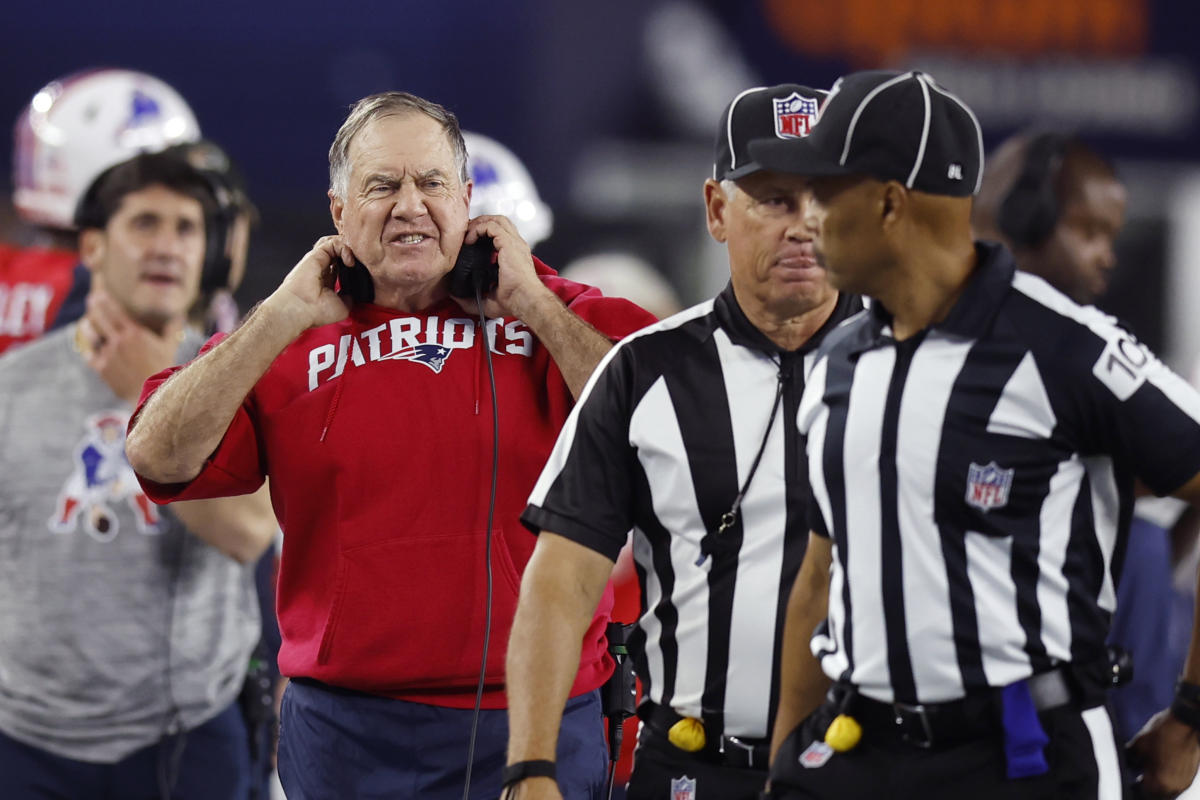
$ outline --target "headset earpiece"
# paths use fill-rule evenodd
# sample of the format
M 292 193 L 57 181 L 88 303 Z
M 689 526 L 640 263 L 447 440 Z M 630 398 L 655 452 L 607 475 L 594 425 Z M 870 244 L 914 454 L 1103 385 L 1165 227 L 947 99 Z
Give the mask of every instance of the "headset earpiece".
M 228 286 L 232 264 L 228 249 L 229 236 L 238 212 L 237 205 L 233 202 L 234 192 L 219 173 L 201 168 L 200 173 L 208 184 L 214 199 L 213 209 L 205 216 L 206 240 L 205 253 L 201 276 L 201 291 L 206 295 Z
M 1001 232 L 1011 240 L 1014 245 L 1025 248 L 1036 248 L 1049 238 L 1058 222 L 1061 209 L 1055 188 L 1055 182 L 1069 138 L 1065 134 L 1051 132 L 1037 135 L 1030 141 L 1026 154 L 1024 166 L 1001 204 L 997 218 L 997 224 Z

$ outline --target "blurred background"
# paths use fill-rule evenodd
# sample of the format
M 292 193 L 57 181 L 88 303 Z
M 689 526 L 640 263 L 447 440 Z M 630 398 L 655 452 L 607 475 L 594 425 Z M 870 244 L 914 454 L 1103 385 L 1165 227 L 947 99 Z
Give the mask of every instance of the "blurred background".
M 1029 123 L 1072 128 L 1114 159 L 1131 190 L 1130 217 L 1120 244 L 1121 265 L 1102 306 L 1123 318 L 1173 365 L 1188 371 L 1200 340 L 1200 269 L 1200 204 L 1200 54 L 1192 36 L 1195 6 L 1175 0 L 612 0 L 600 4 L 542 0 L 352 3 L 209 0 L 205 4 L 9 0 L 1 10 L 0 153 L 12 153 L 12 123 L 33 94 L 50 79 L 92 66 L 127 67 L 158 75 L 179 90 L 195 111 L 205 134 L 227 149 L 244 171 L 263 218 L 251 245 L 250 270 L 238 296 L 244 307 L 264 296 L 317 237 L 331 231 L 325 193 L 328 146 L 351 101 L 379 89 L 405 89 L 443 103 L 459 114 L 464 128 L 495 137 L 522 158 L 554 215 L 554 234 L 537 248 L 540 256 L 558 267 L 588 252 L 630 250 L 656 266 L 689 304 L 716 292 L 727 278 L 723 252 L 709 241 L 703 225 L 700 183 L 710 173 L 715 124 L 724 105 L 742 87 L 790 81 L 825 87 L 847 70 L 879 67 L 924 69 L 973 106 L 983 124 L 988 148 Z M 0 214 L 0 237 L 11 230 L 7 210 Z M 4 159 L 4 203 L 12 186 Z

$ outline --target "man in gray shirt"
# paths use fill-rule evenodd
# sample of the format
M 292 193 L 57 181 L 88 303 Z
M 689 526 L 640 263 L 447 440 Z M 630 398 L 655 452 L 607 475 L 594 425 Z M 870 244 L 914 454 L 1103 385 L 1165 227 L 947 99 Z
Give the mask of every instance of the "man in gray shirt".
M 176 154 L 139 155 L 103 173 L 84 196 L 76 212 L 82 261 L 92 271 L 93 287 L 84 319 L 0 358 L 0 581 L 0 773 L 6 797 L 34 796 L 213 799 L 245 797 L 249 790 L 249 753 L 245 729 L 236 702 L 260 627 L 252 564 L 276 532 L 269 504 L 261 495 L 156 507 L 141 492 L 124 455 L 124 438 L 130 412 L 146 377 L 197 352 L 202 336 L 187 327 L 187 312 L 197 299 L 208 226 L 214 224 L 215 199 L 205 179 Z

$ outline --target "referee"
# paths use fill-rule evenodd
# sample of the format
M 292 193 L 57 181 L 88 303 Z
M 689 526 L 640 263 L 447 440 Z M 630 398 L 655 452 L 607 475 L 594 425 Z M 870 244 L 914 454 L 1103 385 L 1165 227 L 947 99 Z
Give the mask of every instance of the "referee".
M 807 133 L 823 93 L 789 84 L 743 91 L 728 105 L 719 124 L 713 177 L 703 184 L 709 231 L 728 248 L 732 281 L 720 295 L 626 339 L 603 364 L 567 424 L 522 518 L 540 536 L 524 580 L 509 649 L 507 683 L 510 705 L 509 796 L 523 799 L 561 796 L 548 775 L 566 693 L 576 667 L 570 662 L 630 528 L 643 604 L 630 649 L 644 689 L 639 740 L 627 797 L 684 800 L 756 798 L 765 783 L 783 610 L 808 537 L 802 442 L 794 424 L 812 352 L 825 335 L 862 306 L 858 298 L 831 289 L 804 226 L 806 180 L 781 170 L 782 156 L 759 157 L 756 147 L 773 143 L 783 155 Z
M 814 530 L 789 608 L 772 774 L 773 798 L 1120 798 L 1123 791 L 1120 759 L 1104 700 L 1112 676 L 1105 645 L 1136 477 L 1158 493 L 1200 500 L 1200 397 L 1108 316 L 1077 304 L 1036 276 L 1018 271 L 1001 245 L 972 242 L 968 217 L 982 167 L 981 131 L 971 111 L 924 74 L 855 72 L 835 84 L 812 136 L 799 143 L 787 168 L 814 176 L 810 228 L 833 285 L 875 297 L 878 303 L 825 340 L 797 414 L 807 441 Z M 1200 652 L 1193 650 L 1171 711 L 1157 716 L 1132 746 L 1145 766 L 1144 789 L 1159 793 L 1187 788 L 1200 756 Z

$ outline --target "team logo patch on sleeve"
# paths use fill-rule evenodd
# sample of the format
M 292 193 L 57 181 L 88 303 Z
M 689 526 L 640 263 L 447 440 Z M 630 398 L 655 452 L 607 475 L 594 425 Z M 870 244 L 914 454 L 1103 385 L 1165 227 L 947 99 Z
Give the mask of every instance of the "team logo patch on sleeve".
M 803 97 L 794 91 L 789 97 L 774 100 L 775 126 L 776 135 L 780 138 L 799 138 L 806 137 L 809 133 L 818 113 L 819 106 L 817 100 Z
M 972 462 L 969 466 L 965 500 L 970 505 L 985 511 L 1005 506 L 1008 501 L 1014 473 L 1013 469 L 1002 469 L 994 461 L 982 466 Z

